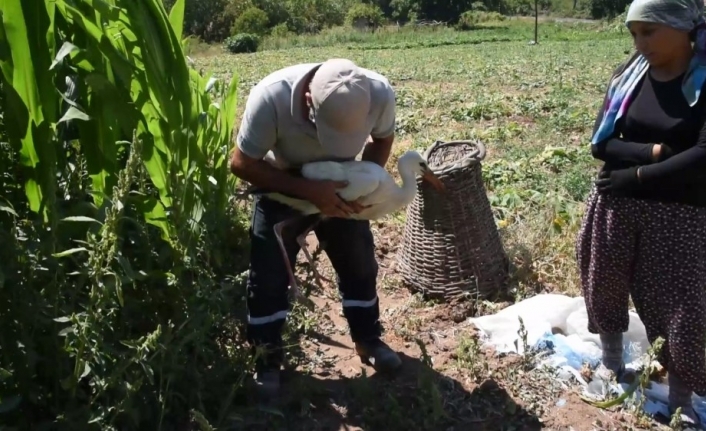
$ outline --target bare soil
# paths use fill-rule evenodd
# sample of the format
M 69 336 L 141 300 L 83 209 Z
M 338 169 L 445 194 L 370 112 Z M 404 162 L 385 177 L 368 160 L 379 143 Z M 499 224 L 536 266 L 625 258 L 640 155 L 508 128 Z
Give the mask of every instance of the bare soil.
M 395 270 L 401 225 L 376 223 L 373 227 L 380 265 L 379 292 L 382 320 L 386 331 L 383 339 L 402 356 L 403 368 L 393 377 L 378 374 L 359 360 L 353 349 L 335 285 L 326 285 L 322 292 L 312 285 L 313 275 L 301 252 L 298 279 L 311 288 L 310 296 L 317 305 L 316 312 L 299 312 L 294 319 L 288 355 L 289 363 L 283 378 L 283 398 L 276 408 L 259 408 L 251 401 L 251 409 L 238 420 L 239 430 L 358 430 L 373 431 L 420 430 L 460 431 L 465 430 L 609 430 L 654 429 L 649 423 L 618 411 L 604 411 L 586 404 L 578 396 L 579 390 L 552 378 L 550 370 L 534 370 L 531 361 L 515 355 L 500 356 L 481 345 L 476 331 L 467 318 L 488 309 L 468 303 L 429 303 L 403 286 Z M 326 278 L 335 279 L 328 260 L 322 252 L 318 257 L 317 267 Z M 314 254 L 317 244 L 313 234 L 309 239 L 309 248 Z M 495 311 L 508 304 L 492 304 Z

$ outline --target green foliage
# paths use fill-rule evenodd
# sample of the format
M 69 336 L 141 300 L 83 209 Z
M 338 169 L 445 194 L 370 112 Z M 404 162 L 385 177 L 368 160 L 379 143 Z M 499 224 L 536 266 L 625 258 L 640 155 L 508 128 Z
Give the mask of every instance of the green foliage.
M 390 0 L 390 15 L 393 20 L 398 21 L 402 23 L 413 22 L 417 20 L 419 16 L 420 4 L 418 0 Z
M 489 12 L 472 10 L 465 12 L 462 14 L 456 26 L 457 29 L 462 31 L 475 29 L 479 23 L 496 22 L 505 20 L 506 17 L 496 12 Z
M 326 28 L 343 25 L 344 21 L 345 15 L 349 8 L 351 2 L 344 0 L 286 0 L 285 3 L 287 9 L 288 15 L 286 22 L 290 31 L 300 34 L 305 33 L 316 33 Z
M 449 23 L 458 23 L 462 14 L 468 11 L 485 12 L 493 12 L 506 15 L 523 15 L 534 14 L 534 0 L 456 0 L 445 2 L 442 7 L 434 0 L 391 0 L 391 18 L 405 21 L 409 18 L 413 17 L 421 19 L 443 21 Z M 539 0 L 540 9 L 549 9 L 553 0 Z
M 454 0 L 447 2 L 445 2 L 444 7 L 440 7 L 435 0 L 415 0 L 417 4 L 409 5 L 405 5 L 405 8 L 415 12 L 420 19 L 443 21 L 451 23 L 455 23 L 464 11 L 470 10 L 474 1 L 470 0 Z
M 596 19 L 606 18 L 611 19 L 623 13 L 632 1 L 630 0 L 591 0 L 591 16 Z
M 345 21 L 348 26 L 359 27 L 365 27 L 376 28 L 382 25 L 384 21 L 384 16 L 381 9 L 377 5 L 361 3 L 351 7 L 346 15 Z
M 0 105 L 7 131 L 7 143 L 0 143 L 0 291 L 0 404 L 4 425 L 18 429 L 95 430 L 177 429 L 190 422 L 189 411 L 202 411 L 212 422 L 222 422 L 247 363 L 242 349 L 224 350 L 224 337 L 238 336 L 229 317 L 238 306 L 235 274 L 242 270 L 239 217 L 228 200 L 235 184 L 229 176 L 227 164 L 237 105 L 237 78 L 233 75 L 229 85 L 189 67 L 182 48 L 185 2 L 178 0 L 168 14 L 160 0 L 127 1 L 53 0 L 32 3 L 0 0 Z
M 285 23 L 280 23 L 275 26 L 271 29 L 270 34 L 272 37 L 283 38 L 290 37 L 291 33 L 289 29 Z
M 259 44 L 259 39 L 257 35 L 244 33 L 246 34 L 237 34 L 228 38 L 224 43 L 225 48 L 230 52 L 235 54 L 240 53 L 249 53 L 256 52 L 258 48 Z
M 235 21 L 232 31 L 232 35 L 243 34 L 251 34 L 259 36 L 263 36 L 269 32 L 268 25 L 269 17 L 263 10 L 253 6 L 251 6 L 239 15 Z
M 604 29 L 610 32 L 622 34 L 628 32 L 625 22 L 627 17 L 627 13 L 628 5 L 622 13 L 609 20 L 604 21 Z
M 349 56 L 358 51 L 382 51 L 393 52 L 397 55 L 406 55 L 398 50 L 413 50 L 423 48 L 456 46 L 460 49 L 468 49 L 470 44 L 475 49 L 488 43 L 498 43 L 502 44 L 518 41 L 526 42 L 533 34 L 534 22 L 530 19 L 506 18 L 502 23 L 486 25 L 480 24 L 477 31 L 459 31 L 449 26 L 383 26 L 372 32 L 350 31 L 349 27 L 336 27 L 324 30 L 316 34 L 290 35 L 283 37 L 270 36 L 263 39 L 259 47 L 260 51 L 301 49 L 317 47 L 344 47 L 351 52 Z M 576 23 L 569 24 L 546 22 L 539 25 L 539 40 L 586 41 L 602 41 L 619 37 L 612 33 L 600 31 L 602 27 L 600 23 Z M 281 66 L 294 60 L 289 57 L 278 64 Z M 340 55 L 340 52 L 328 51 L 324 55 Z M 300 61 L 310 61 L 307 57 Z
M 4 115 L 1 107 L 5 105 L 4 99 L 4 95 L 3 80 L 0 79 L 0 143 L 5 143 L 7 140 L 7 135 L 4 123 Z
M 513 160 L 497 159 L 486 163 L 483 174 L 490 194 L 490 200 L 497 218 L 504 223 L 516 223 L 528 219 L 528 212 L 536 212 L 553 207 L 552 225 L 558 231 L 567 226 L 575 226 L 579 219 L 579 203 L 587 194 L 589 190 L 591 172 L 584 169 L 591 161 L 590 153 L 581 148 L 573 147 L 548 147 L 536 154 L 518 157 Z M 552 174 L 561 173 L 558 179 Z
M 230 35 L 232 26 L 237 15 L 241 10 L 241 0 L 186 0 L 183 26 L 184 30 L 187 34 L 195 36 L 204 41 L 209 43 L 221 41 Z M 165 8 L 169 10 L 175 1 L 173 0 L 163 0 Z
M 206 42 L 221 42 L 231 35 L 242 33 L 265 35 L 274 27 L 285 25 L 291 34 L 315 34 L 332 27 L 349 23 L 346 17 L 349 13 L 367 19 L 374 16 L 373 21 L 393 21 L 403 24 L 420 20 L 444 22 L 448 24 L 457 24 L 465 11 L 493 12 L 505 15 L 533 16 L 535 12 L 535 0 L 452 0 L 440 3 L 435 0 L 229 0 L 187 0 L 185 11 L 185 31 Z M 621 13 L 630 0 L 611 1 L 607 0 L 538 0 L 539 13 L 567 17 L 609 19 Z M 260 9 L 267 17 L 266 22 L 262 14 L 253 12 L 252 8 Z M 168 9 L 175 0 L 163 0 Z M 278 30 L 275 37 L 283 37 L 283 30 Z M 248 23 L 234 25 L 237 19 Z M 461 28 L 467 28 L 468 24 L 462 24 Z M 383 18 L 378 18 L 378 10 Z

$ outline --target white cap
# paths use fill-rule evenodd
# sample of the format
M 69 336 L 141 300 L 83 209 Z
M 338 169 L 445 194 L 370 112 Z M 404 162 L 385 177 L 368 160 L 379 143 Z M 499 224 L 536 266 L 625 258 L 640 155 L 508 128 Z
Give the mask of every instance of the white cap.
M 331 156 L 338 157 L 349 157 L 352 148 L 359 148 L 363 146 L 370 133 L 366 124 L 371 102 L 370 85 L 367 77 L 352 61 L 344 59 L 330 59 L 322 64 L 315 73 L 310 84 L 310 92 L 315 115 L 314 119 L 320 143 Z

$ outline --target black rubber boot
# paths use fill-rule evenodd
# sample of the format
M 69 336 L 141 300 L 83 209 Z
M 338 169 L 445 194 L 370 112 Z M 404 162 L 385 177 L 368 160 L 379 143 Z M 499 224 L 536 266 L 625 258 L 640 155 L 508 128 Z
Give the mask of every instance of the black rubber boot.
M 276 402 L 280 394 L 280 385 L 281 367 L 284 357 L 282 349 L 279 345 L 274 346 L 268 345 L 262 355 L 256 358 L 254 381 L 257 398 L 261 403 L 270 404 Z
M 364 364 L 374 367 L 377 372 L 389 373 L 397 369 L 401 364 L 401 360 L 396 352 L 380 339 L 374 339 L 369 341 L 355 342 L 355 348 L 356 352 L 359 356 Z
M 280 392 L 280 376 L 281 372 L 280 369 L 271 368 L 257 369 L 254 379 L 258 400 L 266 404 L 270 404 L 278 399 Z

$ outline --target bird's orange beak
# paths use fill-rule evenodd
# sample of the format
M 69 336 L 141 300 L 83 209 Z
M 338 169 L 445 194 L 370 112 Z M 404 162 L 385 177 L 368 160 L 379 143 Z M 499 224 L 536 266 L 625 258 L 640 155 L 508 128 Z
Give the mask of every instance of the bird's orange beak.
M 440 192 L 445 192 L 446 190 L 445 186 L 437 176 L 430 170 L 425 170 L 422 176 L 422 180 L 429 182 L 431 186 L 435 189 Z

